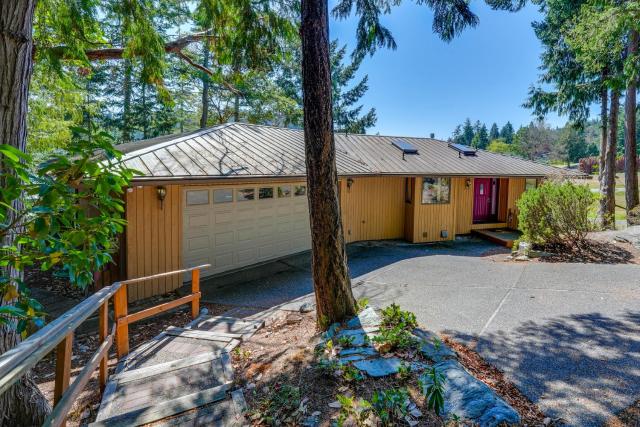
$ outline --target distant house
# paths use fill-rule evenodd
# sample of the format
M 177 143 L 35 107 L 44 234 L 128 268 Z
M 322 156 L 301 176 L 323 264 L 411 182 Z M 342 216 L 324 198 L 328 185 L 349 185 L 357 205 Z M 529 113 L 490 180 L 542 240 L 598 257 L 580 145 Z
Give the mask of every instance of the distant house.
M 123 241 L 120 268 L 131 278 L 207 263 L 213 265 L 204 275 L 217 274 L 310 249 L 309 219 L 307 199 L 303 131 L 284 128 L 234 123 L 195 132 L 120 145 L 126 165 L 141 172 L 126 193 L 126 217 L 128 224 Z M 532 162 L 427 138 L 335 134 L 342 218 L 346 242 L 386 239 L 403 239 L 409 242 L 433 242 L 453 239 L 474 229 L 517 226 L 516 201 L 523 192 L 543 178 L 564 173 L 561 169 Z M 132 288 L 130 298 L 136 299 L 171 290 L 181 285 L 181 280 L 158 280 L 148 287 Z

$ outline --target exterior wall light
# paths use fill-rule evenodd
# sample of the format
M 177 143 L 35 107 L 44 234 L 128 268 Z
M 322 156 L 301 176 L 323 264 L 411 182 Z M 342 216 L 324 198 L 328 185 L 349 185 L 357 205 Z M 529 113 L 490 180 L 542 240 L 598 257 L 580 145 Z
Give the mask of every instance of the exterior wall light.
M 159 200 L 161 205 L 161 210 L 163 207 L 163 202 L 166 196 L 166 194 L 167 192 L 165 187 L 163 186 L 157 186 L 156 188 L 156 192 L 158 200 Z
M 354 181 L 352 178 L 348 178 L 347 181 L 347 188 L 350 189 L 351 189 L 352 185 L 353 185 Z
M 465 184 L 466 188 L 470 188 L 471 186 L 471 178 L 466 178 Z

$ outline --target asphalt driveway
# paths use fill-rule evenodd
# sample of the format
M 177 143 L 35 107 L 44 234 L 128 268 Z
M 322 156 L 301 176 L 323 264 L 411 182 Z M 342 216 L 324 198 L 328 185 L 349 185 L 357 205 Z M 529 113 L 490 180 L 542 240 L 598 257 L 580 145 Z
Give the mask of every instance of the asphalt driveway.
M 356 297 L 366 296 L 375 305 L 384 306 L 394 301 L 416 314 L 421 324 L 430 329 L 443 332 L 476 347 L 482 356 L 499 368 L 551 417 L 564 419 L 568 424 L 584 426 L 599 425 L 607 418 L 640 398 L 640 265 L 616 265 L 521 263 L 497 262 L 484 255 L 502 250 L 490 243 L 472 239 L 448 244 L 414 245 L 395 243 L 358 244 L 349 246 L 349 263 Z M 255 268 L 205 281 L 202 285 L 204 300 L 259 310 L 279 305 L 294 309 L 304 302 L 313 301 L 308 254 L 302 254 Z

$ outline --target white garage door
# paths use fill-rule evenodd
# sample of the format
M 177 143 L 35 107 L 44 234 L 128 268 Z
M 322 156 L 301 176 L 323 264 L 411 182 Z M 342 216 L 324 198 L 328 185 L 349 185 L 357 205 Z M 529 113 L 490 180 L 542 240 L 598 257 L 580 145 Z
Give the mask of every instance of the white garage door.
M 305 183 L 287 183 L 268 186 L 247 185 L 219 187 L 186 187 L 183 191 L 183 230 L 184 236 L 183 253 L 184 263 L 186 267 L 209 263 L 212 267 L 201 274 L 208 275 L 219 273 L 310 249 L 309 217 Z

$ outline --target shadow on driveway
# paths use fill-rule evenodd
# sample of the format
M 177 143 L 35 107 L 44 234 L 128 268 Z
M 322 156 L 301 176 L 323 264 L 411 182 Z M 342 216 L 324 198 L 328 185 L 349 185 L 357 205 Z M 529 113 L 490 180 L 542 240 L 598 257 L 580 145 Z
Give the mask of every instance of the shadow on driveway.
M 616 413 L 633 403 L 630 397 L 640 395 L 640 311 L 624 311 L 614 319 L 598 313 L 593 313 L 555 317 L 543 323 L 527 322 L 511 331 L 487 333 L 479 338 L 462 333 L 450 333 L 453 337 L 464 342 L 476 344 L 476 349 L 486 360 L 505 371 L 510 379 L 534 402 L 544 402 L 544 410 L 551 418 L 564 417 L 571 425 L 590 426 L 601 425 L 612 413 Z

